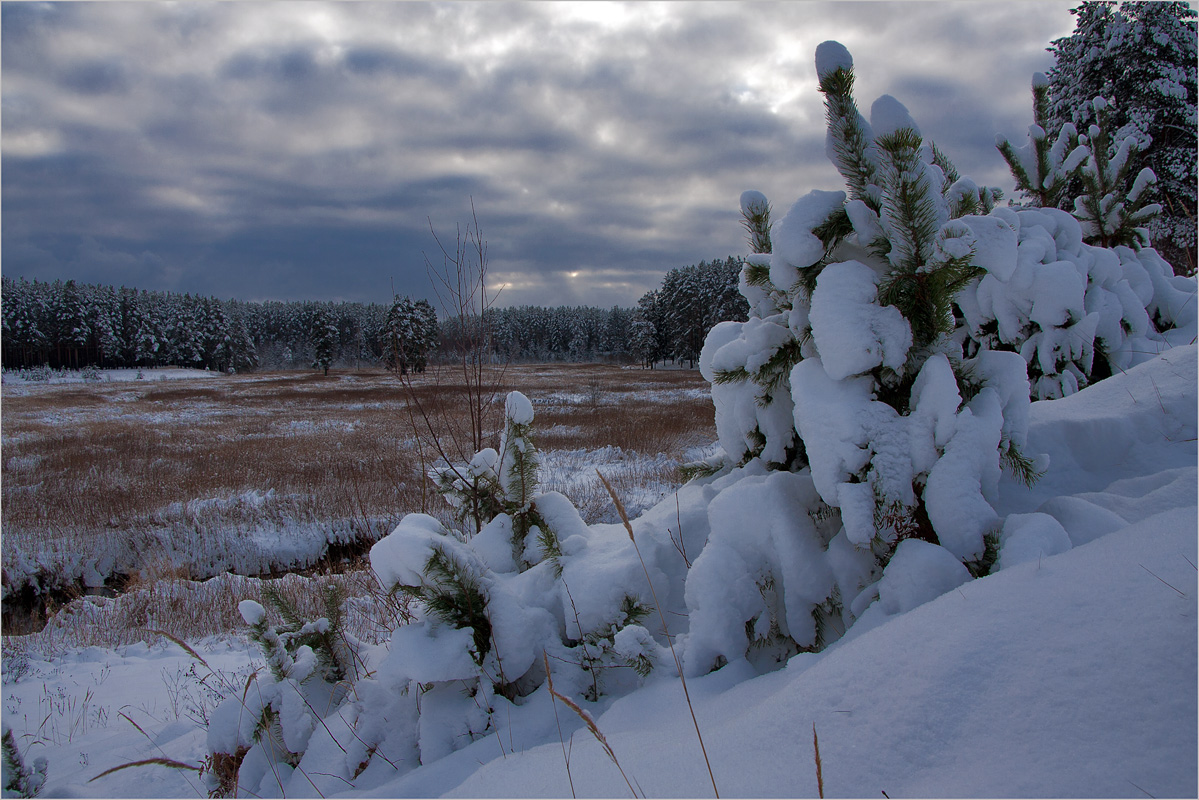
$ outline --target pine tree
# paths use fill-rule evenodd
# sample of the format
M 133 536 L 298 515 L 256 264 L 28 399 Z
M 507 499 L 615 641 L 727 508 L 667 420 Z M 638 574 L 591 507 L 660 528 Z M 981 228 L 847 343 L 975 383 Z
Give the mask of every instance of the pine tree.
M 1123 2 L 1086 2 L 1071 11 L 1077 17 L 1074 33 L 1051 43 L 1056 63 L 1049 73 L 1055 127 L 1071 122 L 1081 131 L 1097 121 L 1092 99 L 1101 96 L 1109 101 L 1107 129 L 1116 142 L 1131 135 L 1144 147 L 1131 154 L 1130 174 L 1135 175 L 1147 166 L 1158 179 L 1164 212 L 1147 226 L 1150 239 L 1180 274 L 1194 274 L 1196 263 L 1196 10 L 1184 2 Z M 1072 211 L 1071 205 L 1058 206 Z
M 1080 144 L 1078 132 L 1073 122 L 1063 122 L 1055 133 L 1054 122 L 1050 115 L 1050 88 L 1048 80 L 1042 73 L 1036 73 L 1032 83 L 1034 122 L 1029 129 L 1027 145 L 1017 149 L 1003 136 L 997 137 L 997 147 L 1007 162 L 1018 189 L 1031 205 L 1041 207 L 1062 207 L 1074 198 L 1071 191 L 1078 178 L 1089 151 L 1085 144 Z
M 1074 199 L 1074 214 L 1082 225 L 1085 242 L 1102 247 L 1122 245 L 1138 248 L 1151 246 L 1150 237 L 1147 227 L 1162 209 L 1160 205 L 1145 202 L 1157 180 L 1153 171 L 1146 166 L 1133 174 L 1136 154 L 1145 146 L 1133 135 L 1127 132 L 1123 137 L 1114 138 L 1111 133 L 1111 107 L 1103 97 L 1095 97 L 1091 103 L 1097 121 L 1088 127 L 1089 156 L 1080 170 L 1081 193 Z
M 634 312 L 632 336 L 632 347 L 634 355 L 647 367 L 652 367 L 654 363 L 666 356 L 666 343 L 667 339 L 665 314 L 658 289 L 642 295 Z
M 323 370 L 323 374 L 327 376 L 331 365 L 334 359 L 339 340 L 339 331 L 333 320 L 332 314 L 326 309 L 320 308 L 314 313 L 311 334 L 311 342 L 314 352 L 312 367 Z

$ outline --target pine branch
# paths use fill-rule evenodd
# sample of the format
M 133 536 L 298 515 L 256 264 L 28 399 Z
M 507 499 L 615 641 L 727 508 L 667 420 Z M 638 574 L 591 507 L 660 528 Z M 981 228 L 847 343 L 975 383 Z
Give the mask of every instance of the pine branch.
M 745 367 L 737 367 L 732 369 L 715 371 L 713 381 L 714 385 L 726 385 L 744 382 L 750 380 L 752 376 Z
M 1035 462 L 1020 451 L 1014 443 L 1009 441 L 1007 448 L 1000 451 L 1000 458 L 1002 466 L 1029 489 L 1046 473 L 1035 469 Z
M 943 182 L 940 188 L 941 193 L 945 194 L 951 186 L 961 178 L 960 173 L 947 155 L 934 143 L 930 142 L 933 158 L 932 164 L 940 168 L 944 176 Z
M 772 252 L 771 229 L 771 209 L 764 197 L 755 192 L 753 197 L 742 196 L 742 224 L 747 233 L 747 242 L 750 248 L 750 252 L 756 254 L 768 254 Z
M 777 391 L 788 380 L 792 368 L 802 360 L 801 350 L 802 346 L 799 340 L 792 338 L 780 346 L 753 376 L 754 382 L 766 389 L 769 394 Z
M 939 227 L 936 210 L 924 167 L 919 157 L 922 139 L 912 128 L 901 128 L 893 133 L 878 139 L 877 145 L 886 157 L 883 173 L 883 198 L 881 216 L 895 252 L 891 258 L 892 263 L 905 270 L 914 271 L 931 260 L 933 240 Z
M 746 261 L 743 267 L 743 273 L 748 284 L 769 291 L 774 288 L 770 278 L 769 266 L 757 264 Z
M 895 270 L 880 283 L 878 297 L 880 304 L 895 306 L 909 322 L 913 336 L 913 347 L 917 349 L 928 346 L 940 336 L 951 333 L 954 328 L 953 301 L 958 292 L 972 281 L 985 275 L 985 270 L 972 264 L 973 251 L 968 257 L 952 259 L 928 271 Z
M 820 90 L 825 96 L 826 112 L 829 133 L 832 140 L 836 167 L 845 179 L 852 199 L 863 200 L 872 210 L 879 211 L 879 199 L 869 188 L 880 183 L 877 177 L 877 167 L 871 152 L 874 142 L 863 124 L 863 120 L 852 95 L 854 78 L 852 69 L 839 68 L 821 77 Z
M 425 565 L 424 576 L 429 582 L 423 587 L 423 599 L 429 611 L 440 620 L 456 628 L 472 628 L 475 648 L 474 660 L 481 666 L 490 648 L 491 624 L 486 613 L 487 598 L 480 587 L 478 579 L 467 566 L 461 563 L 452 554 L 435 544 Z

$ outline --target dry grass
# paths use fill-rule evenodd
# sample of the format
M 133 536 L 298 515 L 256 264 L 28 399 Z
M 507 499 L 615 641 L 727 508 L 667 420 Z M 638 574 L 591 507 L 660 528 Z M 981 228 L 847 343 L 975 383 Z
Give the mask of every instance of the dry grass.
M 44 565 L 43 588 L 54 585 L 56 569 L 67 584 L 83 575 L 90 560 L 102 572 L 125 573 L 145 591 L 219 573 L 234 563 L 223 557 L 264 530 L 289 533 L 295 527 L 331 541 L 372 541 L 413 510 L 442 515 L 444 503 L 426 488 L 415 434 L 426 434 L 409 413 L 404 389 L 392 374 L 366 371 L 358 373 L 265 373 L 182 382 L 131 381 L 71 386 L 4 386 L 0 471 L 6 584 L 37 559 Z M 518 388 L 535 403 L 539 447 L 553 463 L 586 462 L 583 452 L 611 446 L 630 468 L 611 472 L 615 486 L 627 497 L 646 485 L 679 483 L 676 466 L 688 449 L 709 443 L 716 437 L 707 385 L 696 371 L 624 369 L 599 365 L 510 366 L 488 429 L 498 432 L 505 391 Z M 449 371 L 415 377 L 414 390 L 446 425 L 438 434 L 453 440 L 451 427 L 464 414 L 462 383 Z M 575 501 L 588 521 L 600 520 L 609 509 L 603 489 L 591 481 L 559 481 L 544 488 L 561 490 Z M 238 626 L 233 598 L 205 625 L 209 633 Z M 195 554 L 225 536 L 216 556 Z M 262 557 L 267 569 L 291 566 Z M 139 614 L 130 604 L 126 626 Z
M 226 574 L 207 581 L 163 580 L 141 583 L 114 598 L 91 596 L 78 598 L 63 606 L 42 630 L 20 636 L 5 636 L 5 649 L 12 647 L 50 655 L 64 648 L 104 647 L 112 648 L 140 641 L 155 641 L 158 630 L 183 641 L 244 631 L 245 625 L 238 610 L 238 603 L 249 598 L 265 606 L 274 623 L 279 621 L 264 598 L 264 588 L 272 586 L 309 620 L 323 616 L 324 586 L 338 584 L 349 599 L 346 605 L 346 625 L 348 632 L 373 645 L 389 639 L 391 631 L 410 618 L 406 599 L 383 594 L 369 569 L 356 569 L 342 573 L 308 576 L 293 574 L 269 580 Z

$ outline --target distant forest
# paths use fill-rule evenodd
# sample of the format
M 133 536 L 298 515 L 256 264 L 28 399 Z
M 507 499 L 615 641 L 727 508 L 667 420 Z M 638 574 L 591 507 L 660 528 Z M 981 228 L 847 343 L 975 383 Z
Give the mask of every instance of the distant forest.
M 456 319 L 438 319 L 427 302 L 398 296 L 389 304 L 304 301 L 252 302 L 61 281 L 45 282 L 0 278 L 1 351 L 4 370 L 46 366 L 54 368 L 179 366 L 221 371 L 370 366 L 422 369 L 426 360 L 436 361 L 454 347 L 462 323 Z M 486 317 L 496 361 L 653 362 L 670 359 L 695 363 L 706 332 L 722 319 L 746 320 L 748 309 L 737 289 L 742 259 L 733 257 L 670 270 L 659 289 L 646 293 L 635 308 L 551 307 L 523 306 L 488 310 Z

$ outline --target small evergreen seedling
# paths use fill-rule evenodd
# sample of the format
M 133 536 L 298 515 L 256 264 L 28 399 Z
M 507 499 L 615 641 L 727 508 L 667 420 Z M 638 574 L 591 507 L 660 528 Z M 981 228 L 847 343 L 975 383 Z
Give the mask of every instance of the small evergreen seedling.
M 11 728 L 6 727 L 2 736 L 3 764 L 3 783 L 5 794 L 12 793 L 19 797 L 28 798 L 36 797 L 43 787 L 47 776 L 49 762 L 43 757 L 36 758 L 31 767 L 27 767 L 17 746 Z

